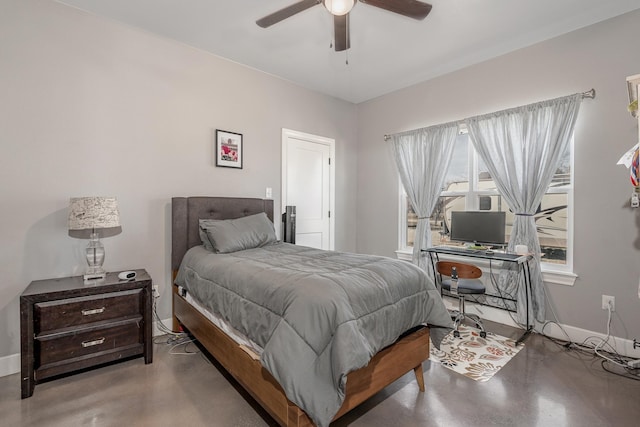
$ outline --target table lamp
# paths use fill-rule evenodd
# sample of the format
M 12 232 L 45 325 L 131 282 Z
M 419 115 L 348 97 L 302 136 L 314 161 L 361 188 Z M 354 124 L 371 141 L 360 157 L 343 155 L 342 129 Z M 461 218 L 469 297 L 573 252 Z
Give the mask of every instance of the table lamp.
M 76 238 L 89 239 L 89 243 L 86 250 L 88 268 L 84 276 L 84 282 L 105 279 L 106 273 L 102 267 L 105 256 L 105 251 L 99 237 L 109 237 L 119 234 L 122 230 L 120 223 L 117 201 L 115 197 L 80 197 L 70 199 L 69 214 L 68 220 L 69 236 Z

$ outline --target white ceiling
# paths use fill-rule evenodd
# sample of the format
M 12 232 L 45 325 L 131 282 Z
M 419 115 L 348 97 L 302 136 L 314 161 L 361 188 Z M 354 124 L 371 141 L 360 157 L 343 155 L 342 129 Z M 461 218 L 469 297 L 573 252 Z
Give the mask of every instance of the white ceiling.
M 639 8 L 640 0 L 429 0 L 434 8 L 424 21 L 417 21 L 358 2 L 350 14 L 351 49 L 339 53 L 330 48 L 333 35 L 333 22 L 331 16 L 321 4 L 265 29 L 257 26 L 254 21 L 299 0 L 58 0 L 63 3 L 208 51 L 214 54 L 299 84 L 305 87 L 355 103 L 359 103 L 414 84 Z

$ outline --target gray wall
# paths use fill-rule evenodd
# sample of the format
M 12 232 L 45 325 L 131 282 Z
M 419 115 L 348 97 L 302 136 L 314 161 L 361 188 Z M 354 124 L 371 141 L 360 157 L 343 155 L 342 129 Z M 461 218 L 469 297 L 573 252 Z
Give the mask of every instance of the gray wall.
M 66 225 L 67 209 L 70 196 L 115 195 L 119 201 L 123 233 L 104 240 L 107 271 L 145 267 L 162 290 L 159 311 L 162 318 L 170 317 L 170 200 L 171 196 L 202 195 L 264 197 L 266 186 L 273 187 L 276 208 L 280 203 L 281 128 L 288 128 L 336 139 L 336 249 L 355 251 L 355 200 L 351 195 L 356 193 L 356 106 L 317 93 L 189 47 L 170 41 L 49 1 L 3 0 L 0 6 L 0 198 L 3 207 L 0 228 L 0 357 L 19 352 L 19 295 L 31 280 L 81 274 L 86 266 L 81 254 L 87 242 L 68 237 Z M 244 170 L 216 168 L 211 158 L 215 128 L 244 133 Z
M 640 337 L 640 309 L 637 294 L 639 270 L 640 212 L 628 209 L 628 171 L 614 163 L 638 137 L 636 123 L 628 116 L 625 77 L 640 72 L 640 62 L 633 46 L 640 12 L 635 12 L 356 106 L 308 90 L 177 43 L 157 37 L 49 1 L 3 0 L 0 4 L 0 196 L 3 210 L 0 232 L 0 357 L 19 352 L 18 296 L 31 280 L 82 273 L 84 266 L 82 251 L 86 242 L 67 237 L 66 219 L 69 196 L 112 195 L 119 198 L 124 233 L 105 240 L 107 270 L 145 267 L 161 288 L 160 317 L 169 317 L 170 197 L 177 195 L 264 196 L 265 186 L 273 187 L 276 206 L 280 203 L 280 132 L 283 127 L 337 139 L 336 249 L 393 256 L 397 243 L 397 176 L 383 135 L 595 88 L 598 98 L 584 101 L 576 131 L 576 179 L 575 272 L 580 276 L 573 287 L 549 285 L 550 297 L 562 323 L 602 332 L 606 318 L 600 307 L 601 293 L 617 296 L 616 336 Z M 213 134 L 216 128 L 243 133 L 245 145 L 244 170 L 214 168 L 212 161 Z
M 626 76 L 640 73 L 640 57 L 635 46 L 640 10 L 627 14 L 382 97 L 359 105 L 358 191 L 357 251 L 392 256 L 397 248 L 398 180 L 388 147 L 382 135 L 428 126 L 596 88 L 597 99 L 583 101 L 575 133 L 575 248 L 574 271 L 579 276 L 574 286 L 548 284 L 550 300 L 562 323 L 593 331 L 605 332 L 606 312 L 601 309 L 601 294 L 615 295 L 617 309 L 613 324 L 614 334 L 621 337 L 640 338 L 640 301 L 638 297 L 638 282 L 640 274 L 640 209 L 630 210 L 629 199 L 632 192 L 628 170 L 615 164 L 620 156 L 638 140 L 637 122 L 627 112 Z

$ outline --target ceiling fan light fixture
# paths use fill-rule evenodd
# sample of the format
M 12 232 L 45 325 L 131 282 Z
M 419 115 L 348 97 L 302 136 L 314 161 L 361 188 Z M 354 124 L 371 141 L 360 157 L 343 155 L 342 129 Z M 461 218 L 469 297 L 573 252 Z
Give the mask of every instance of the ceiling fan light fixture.
M 351 11 L 355 4 L 355 0 L 324 0 L 323 2 L 326 9 L 332 14 L 336 16 L 341 16 L 345 15 Z

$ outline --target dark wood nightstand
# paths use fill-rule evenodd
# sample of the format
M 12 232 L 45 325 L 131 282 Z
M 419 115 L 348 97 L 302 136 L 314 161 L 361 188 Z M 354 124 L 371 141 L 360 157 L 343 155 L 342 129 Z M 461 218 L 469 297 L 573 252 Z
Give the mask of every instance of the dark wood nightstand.
M 146 270 L 136 270 L 136 278 L 126 282 L 118 278 L 118 272 L 108 273 L 103 281 L 85 285 L 82 276 L 33 281 L 20 296 L 21 331 L 21 382 L 22 398 L 30 397 L 33 393 L 35 385 L 50 378 L 107 363 L 137 356 L 144 356 L 145 363 L 152 363 L 152 281 Z

